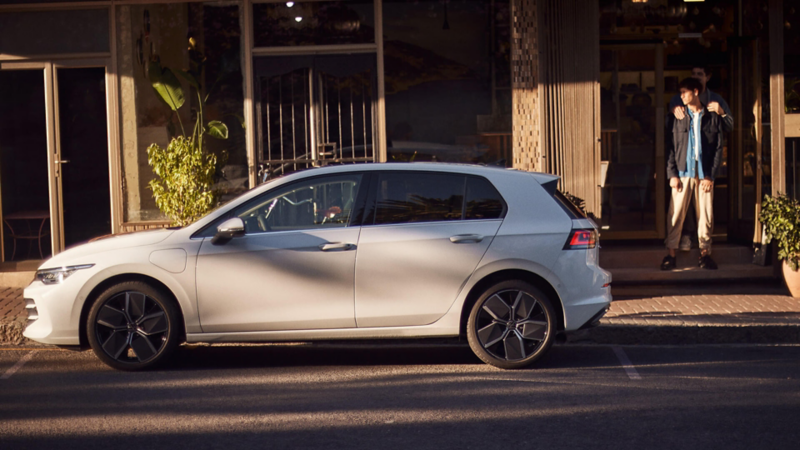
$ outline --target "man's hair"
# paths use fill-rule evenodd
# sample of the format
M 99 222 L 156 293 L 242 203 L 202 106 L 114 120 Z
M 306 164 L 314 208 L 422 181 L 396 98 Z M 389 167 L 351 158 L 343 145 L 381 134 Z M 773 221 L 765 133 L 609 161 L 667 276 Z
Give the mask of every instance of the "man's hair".
M 711 67 L 706 64 L 696 64 L 692 66 L 692 69 L 699 68 L 703 70 L 705 75 L 707 76 L 712 74 Z
M 679 84 L 679 89 L 686 89 L 692 91 L 698 91 L 698 93 L 703 90 L 702 84 L 699 80 L 689 77 L 691 78 L 686 78 L 682 80 Z

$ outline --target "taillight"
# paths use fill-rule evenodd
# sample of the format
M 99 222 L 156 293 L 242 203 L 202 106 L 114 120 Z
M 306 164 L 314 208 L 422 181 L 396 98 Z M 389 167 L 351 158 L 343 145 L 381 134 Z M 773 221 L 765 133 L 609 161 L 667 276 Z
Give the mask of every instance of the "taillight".
M 597 232 L 593 229 L 578 229 L 572 231 L 564 247 L 565 250 L 578 249 L 588 249 L 595 248 L 597 241 Z

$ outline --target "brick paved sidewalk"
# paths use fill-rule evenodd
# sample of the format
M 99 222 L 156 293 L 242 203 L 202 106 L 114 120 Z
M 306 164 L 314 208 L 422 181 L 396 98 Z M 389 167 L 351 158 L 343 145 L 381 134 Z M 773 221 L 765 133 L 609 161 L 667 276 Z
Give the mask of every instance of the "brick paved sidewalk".
M 12 320 L 17 317 L 22 317 L 26 316 L 23 297 L 22 294 L 24 290 L 17 288 L 0 287 L 0 321 Z
M 743 284 L 721 284 L 701 286 L 686 285 L 674 286 L 621 287 L 613 289 L 614 300 L 607 314 L 600 323 L 606 325 L 694 326 L 711 326 L 718 325 L 737 326 L 760 325 L 793 325 L 800 326 L 800 299 L 790 297 L 781 285 L 774 283 Z

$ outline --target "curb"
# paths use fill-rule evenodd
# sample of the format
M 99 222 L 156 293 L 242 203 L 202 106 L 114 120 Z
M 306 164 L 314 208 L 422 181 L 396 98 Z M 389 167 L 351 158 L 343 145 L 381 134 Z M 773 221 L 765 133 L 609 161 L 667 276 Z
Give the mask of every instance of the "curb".
M 578 331 L 567 335 L 567 343 L 582 344 L 586 343 L 613 345 L 681 345 L 704 344 L 800 344 L 800 325 L 795 324 L 779 325 L 768 324 L 739 326 L 723 325 L 666 326 L 608 325 L 600 325 L 594 328 Z

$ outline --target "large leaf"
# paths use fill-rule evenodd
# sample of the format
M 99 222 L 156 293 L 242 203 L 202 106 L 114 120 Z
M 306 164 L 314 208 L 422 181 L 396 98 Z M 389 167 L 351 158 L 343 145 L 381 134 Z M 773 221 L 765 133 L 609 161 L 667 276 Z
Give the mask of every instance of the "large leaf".
M 223 123 L 219 121 L 215 120 L 208 123 L 207 132 L 210 136 L 219 139 L 228 139 L 228 130 L 227 126 Z
M 185 97 L 179 81 L 172 71 L 168 68 L 162 68 L 156 61 L 149 64 L 148 76 L 152 86 L 161 99 L 175 112 L 185 103 Z
M 188 72 L 178 69 L 176 71 L 178 75 L 179 75 L 183 78 L 193 87 L 199 91 L 200 87 L 198 82 L 195 76 Z

